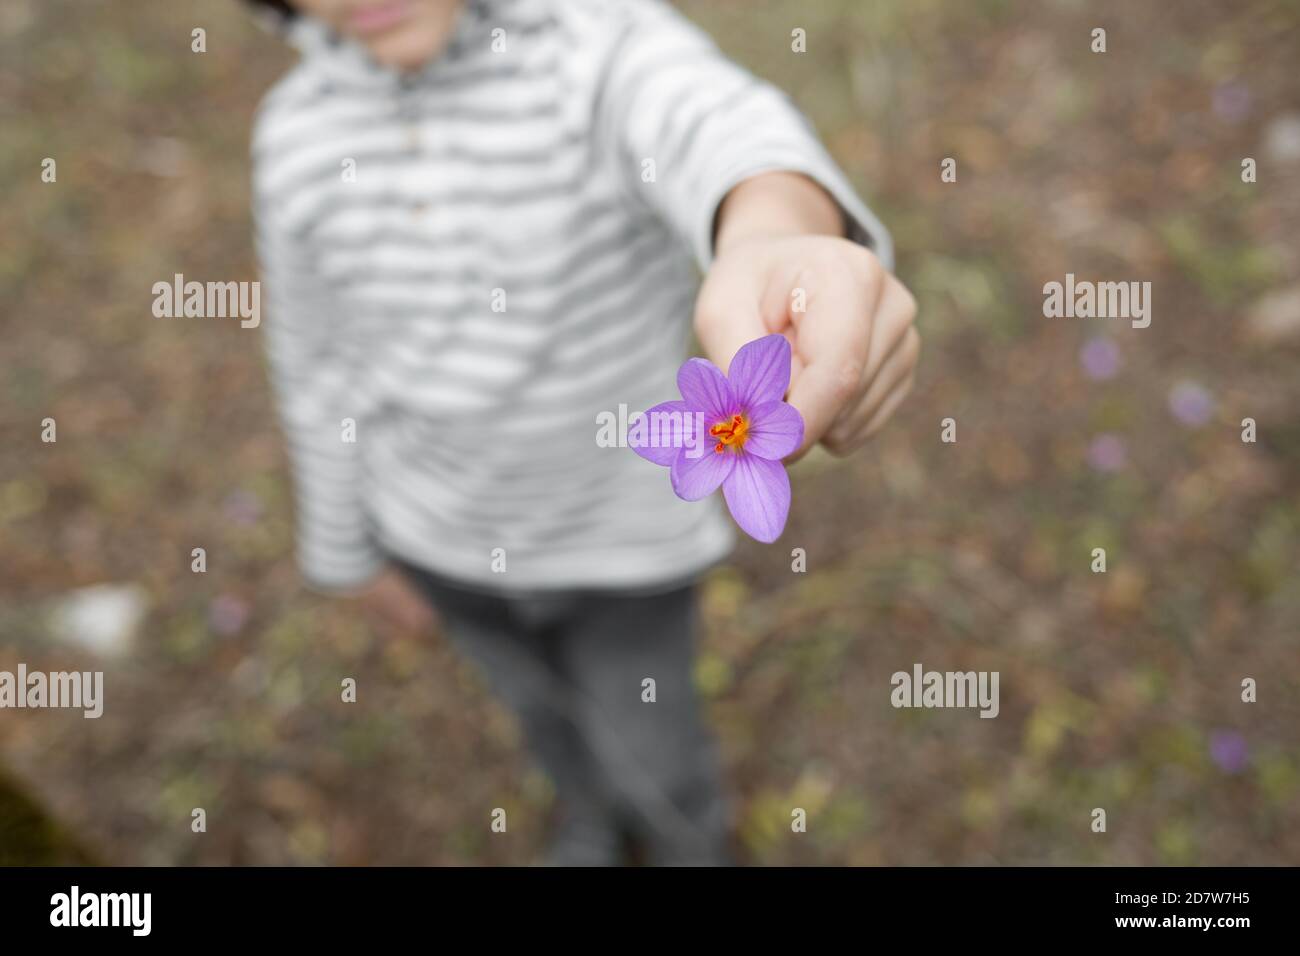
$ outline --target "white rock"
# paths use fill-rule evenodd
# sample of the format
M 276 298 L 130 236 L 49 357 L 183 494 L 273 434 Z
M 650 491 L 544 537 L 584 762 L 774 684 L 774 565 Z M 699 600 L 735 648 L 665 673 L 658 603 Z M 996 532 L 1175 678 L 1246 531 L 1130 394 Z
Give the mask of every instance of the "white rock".
M 1278 117 L 1268 124 L 1265 134 L 1265 152 L 1268 157 L 1277 162 L 1300 162 L 1300 113 L 1291 112 Z
M 1300 339 L 1300 284 L 1271 292 L 1258 299 L 1251 307 L 1245 318 L 1245 336 L 1251 341 L 1265 345 L 1273 345 Z
M 121 655 L 130 650 L 147 609 L 147 592 L 136 584 L 105 584 L 78 589 L 59 598 L 52 614 L 51 629 L 58 639 L 106 657 Z

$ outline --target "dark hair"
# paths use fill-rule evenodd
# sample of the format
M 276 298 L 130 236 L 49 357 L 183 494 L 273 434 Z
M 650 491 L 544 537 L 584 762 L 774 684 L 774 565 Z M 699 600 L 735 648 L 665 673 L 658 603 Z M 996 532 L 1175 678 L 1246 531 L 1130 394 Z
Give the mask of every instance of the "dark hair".
M 297 14 L 288 0 L 245 0 L 246 3 L 253 7 L 269 11 L 284 20 L 291 19 Z

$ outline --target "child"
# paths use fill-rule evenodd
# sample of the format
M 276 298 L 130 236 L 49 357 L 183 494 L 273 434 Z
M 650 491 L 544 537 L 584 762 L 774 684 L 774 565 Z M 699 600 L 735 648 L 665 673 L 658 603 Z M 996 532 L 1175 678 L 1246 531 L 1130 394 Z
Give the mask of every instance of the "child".
M 532 752 L 555 782 L 559 815 L 548 860 L 568 864 L 618 863 L 625 838 L 637 839 L 652 863 L 726 863 L 728 823 L 716 758 L 691 687 L 695 579 L 729 553 L 734 533 L 717 500 L 679 501 L 662 473 L 628 449 L 599 447 L 597 416 L 671 400 L 692 327 L 708 356 L 724 371 L 741 345 L 776 331 L 787 335 L 794 354 L 789 400 L 805 417 L 803 452 L 817 441 L 842 454 L 882 426 L 909 389 L 919 347 L 911 296 L 890 273 L 890 241 L 784 96 L 724 59 L 704 35 L 659 0 L 252 0 L 273 11 L 304 58 L 265 98 L 254 128 L 254 210 L 269 311 L 266 342 L 295 471 L 300 569 L 311 586 L 357 597 L 392 628 L 430 630 L 435 608 L 449 635 L 521 720 Z

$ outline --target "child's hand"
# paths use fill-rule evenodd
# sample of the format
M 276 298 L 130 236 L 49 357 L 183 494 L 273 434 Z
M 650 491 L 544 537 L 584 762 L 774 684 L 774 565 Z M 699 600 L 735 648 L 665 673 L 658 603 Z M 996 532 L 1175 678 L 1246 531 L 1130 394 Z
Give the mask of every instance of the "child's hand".
M 424 594 L 398 569 L 390 566 L 381 571 L 371 582 L 350 596 L 359 603 L 372 624 L 385 638 L 428 637 L 436 631 L 439 623 L 436 611 Z
M 839 223 L 839 212 L 821 190 L 803 177 L 779 173 L 757 177 L 736 187 L 721 210 L 716 254 L 695 306 L 695 329 L 707 356 L 724 371 L 741 345 L 770 333 L 783 333 L 792 344 L 792 374 L 788 400 L 803 414 L 806 436 L 794 459 L 819 441 L 835 454 L 847 454 L 860 446 L 884 425 L 911 388 L 921 342 L 913 324 L 917 306 L 909 291 L 864 247 L 833 235 L 781 234 L 776 221 L 790 209 L 807 214 L 806 222 L 815 226 L 831 216 L 832 228 Z

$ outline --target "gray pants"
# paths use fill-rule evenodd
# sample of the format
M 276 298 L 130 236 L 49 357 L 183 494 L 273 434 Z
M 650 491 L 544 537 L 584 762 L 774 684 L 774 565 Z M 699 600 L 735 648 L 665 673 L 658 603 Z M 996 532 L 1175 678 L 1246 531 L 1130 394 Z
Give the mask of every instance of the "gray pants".
M 559 820 L 547 862 L 564 865 L 598 865 L 622 862 L 624 836 L 633 837 L 653 864 L 727 864 L 728 817 L 713 740 L 704 725 L 692 682 L 693 646 L 696 634 L 694 586 L 648 595 L 601 592 L 565 592 L 535 596 L 499 596 L 466 589 L 421 570 L 406 567 L 441 614 L 452 642 L 479 667 L 491 688 L 518 717 L 532 753 L 556 786 Z M 654 680 L 654 701 L 646 701 L 645 679 Z

